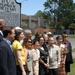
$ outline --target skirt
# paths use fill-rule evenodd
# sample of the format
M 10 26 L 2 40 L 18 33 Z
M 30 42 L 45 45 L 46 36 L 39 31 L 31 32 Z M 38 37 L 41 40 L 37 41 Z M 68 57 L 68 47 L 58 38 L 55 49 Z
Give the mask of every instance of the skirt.
M 58 74 L 61 75 L 66 75 L 65 68 L 65 64 L 62 64 L 60 68 L 58 70 Z

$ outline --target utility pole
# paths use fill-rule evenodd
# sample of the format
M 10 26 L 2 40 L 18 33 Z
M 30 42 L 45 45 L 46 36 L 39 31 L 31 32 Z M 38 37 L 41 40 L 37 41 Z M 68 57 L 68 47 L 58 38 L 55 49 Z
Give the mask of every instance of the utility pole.
M 22 6 L 22 4 L 24 1 L 27 1 L 27 0 L 20 0 L 20 1 L 17 0 L 17 2 L 19 2 L 21 5 Z M 21 17 L 20 17 L 20 28 L 22 23 L 21 22 L 22 22 Z M 21 16 L 21 15 L 20 15 Z

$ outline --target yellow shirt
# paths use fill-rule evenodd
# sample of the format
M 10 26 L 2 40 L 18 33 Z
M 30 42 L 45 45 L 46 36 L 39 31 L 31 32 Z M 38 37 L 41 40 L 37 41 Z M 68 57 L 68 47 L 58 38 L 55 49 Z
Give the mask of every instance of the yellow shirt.
M 12 45 L 13 50 L 15 57 L 16 61 L 16 65 L 18 65 L 18 62 L 16 56 L 16 51 L 19 50 L 21 51 L 21 60 L 24 66 L 25 64 L 25 57 L 24 50 L 22 46 L 19 41 L 15 40 L 14 41 Z

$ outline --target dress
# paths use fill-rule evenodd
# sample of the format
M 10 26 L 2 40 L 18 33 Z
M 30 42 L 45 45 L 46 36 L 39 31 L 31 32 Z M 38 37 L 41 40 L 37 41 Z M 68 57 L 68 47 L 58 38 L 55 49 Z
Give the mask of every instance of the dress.
M 34 50 L 36 49 L 32 49 L 33 59 L 34 65 L 34 69 L 35 75 L 39 75 L 39 63 L 40 53 L 38 49 Z
M 60 46 L 61 54 L 61 59 L 59 71 L 59 75 L 66 75 L 65 68 L 65 63 L 63 63 L 63 61 L 66 62 L 63 60 L 66 60 L 66 56 L 67 50 L 65 49 L 65 45 L 61 44 Z
M 29 68 L 31 72 L 27 72 L 27 75 L 33 75 L 32 63 L 33 59 L 32 50 L 30 49 L 28 49 L 28 53 L 27 60 L 28 68 Z
M 47 63 L 47 58 L 49 54 L 48 51 L 44 50 L 44 48 L 42 47 L 39 48 L 40 54 L 40 59 L 41 59 L 45 62 L 43 63 Z M 46 75 L 48 70 L 49 69 L 45 67 L 44 64 L 43 65 L 40 61 L 39 64 L 39 75 Z

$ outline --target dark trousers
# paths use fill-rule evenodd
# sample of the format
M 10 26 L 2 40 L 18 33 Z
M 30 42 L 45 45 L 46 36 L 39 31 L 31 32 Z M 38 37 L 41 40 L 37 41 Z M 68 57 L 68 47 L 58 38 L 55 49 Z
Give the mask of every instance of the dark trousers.
M 49 69 L 49 75 L 58 75 L 58 68 L 54 69 Z

